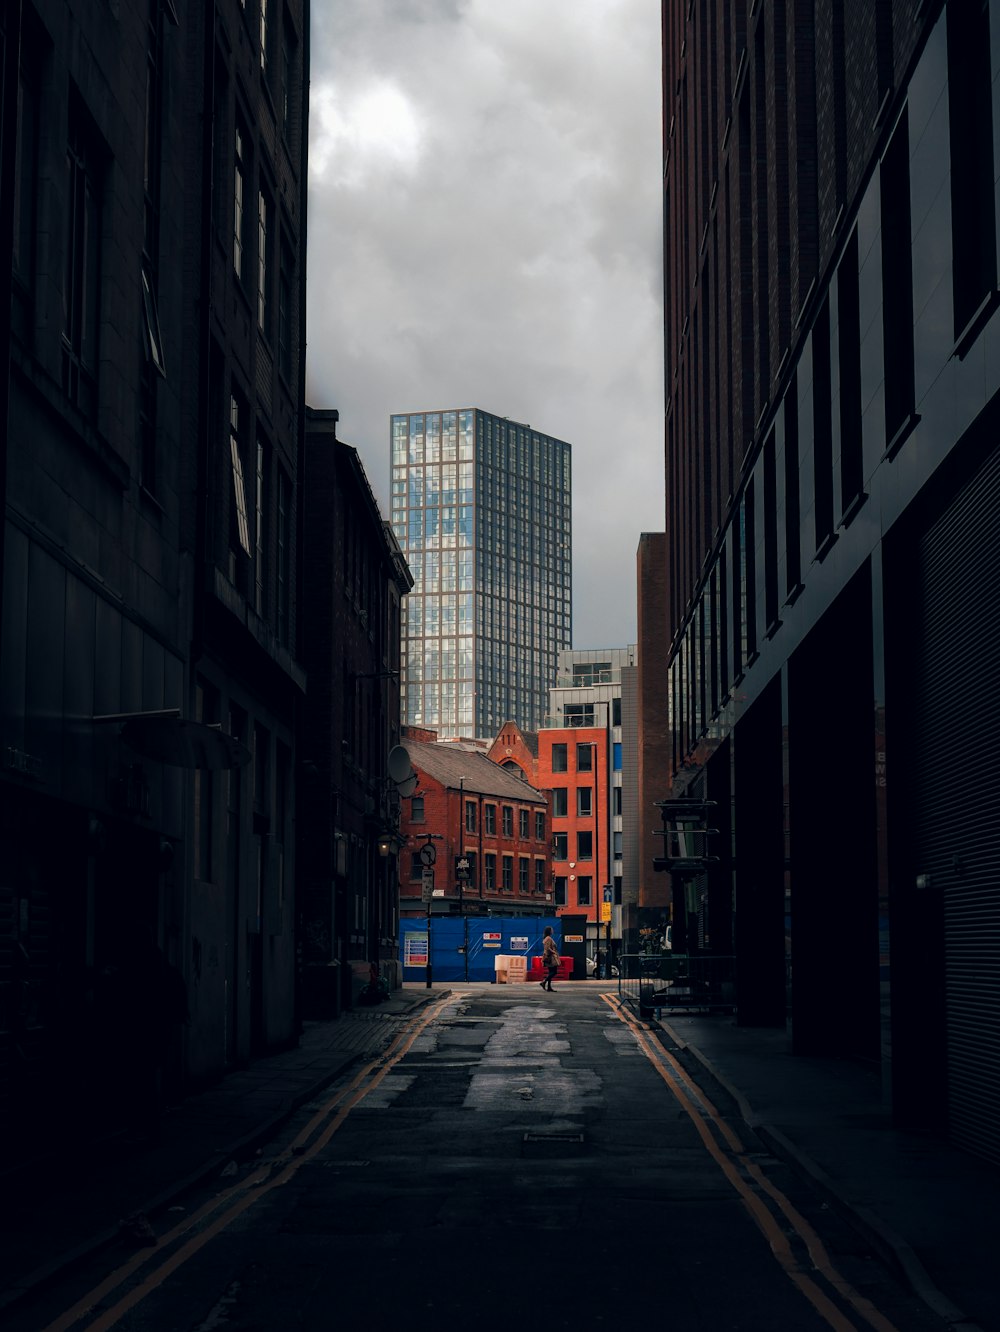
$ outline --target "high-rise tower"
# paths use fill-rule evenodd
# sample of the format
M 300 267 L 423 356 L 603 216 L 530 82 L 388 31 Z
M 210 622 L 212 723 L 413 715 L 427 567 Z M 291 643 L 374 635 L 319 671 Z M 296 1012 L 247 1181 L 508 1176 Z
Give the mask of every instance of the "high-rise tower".
M 572 644 L 571 507 L 571 445 L 525 425 L 473 408 L 392 415 L 391 422 L 392 524 L 416 582 L 403 613 L 403 707 L 406 724 L 435 729 L 442 738 L 460 736 L 492 737 L 508 717 L 533 730 L 546 712 L 548 689 L 555 683 L 558 652 Z

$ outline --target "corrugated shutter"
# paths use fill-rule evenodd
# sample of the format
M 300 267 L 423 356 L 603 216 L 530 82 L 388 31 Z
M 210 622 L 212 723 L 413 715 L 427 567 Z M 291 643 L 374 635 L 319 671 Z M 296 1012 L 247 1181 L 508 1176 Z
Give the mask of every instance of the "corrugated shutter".
M 997 448 L 919 542 L 921 600 L 914 721 L 917 728 L 914 819 L 919 868 L 943 894 L 948 1096 L 950 1135 L 957 1144 L 1000 1163 L 1000 452 Z

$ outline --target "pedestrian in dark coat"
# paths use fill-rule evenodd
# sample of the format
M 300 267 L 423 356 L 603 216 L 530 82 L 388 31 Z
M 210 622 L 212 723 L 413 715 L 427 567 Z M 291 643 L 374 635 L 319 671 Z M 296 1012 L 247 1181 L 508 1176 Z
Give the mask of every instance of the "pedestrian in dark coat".
M 553 990 L 552 981 L 558 970 L 560 958 L 552 934 L 552 926 L 546 926 L 543 933 L 543 945 L 542 964 L 546 971 L 546 976 L 540 984 L 542 988 L 551 992 Z

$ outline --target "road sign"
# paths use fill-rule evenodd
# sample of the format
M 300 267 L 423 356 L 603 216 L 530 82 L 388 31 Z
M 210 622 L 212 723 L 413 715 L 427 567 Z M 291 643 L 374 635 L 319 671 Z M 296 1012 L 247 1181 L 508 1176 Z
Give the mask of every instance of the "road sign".
M 436 849 L 432 842 L 427 842 L 420 848 L 419 855 L 421 863 L 425 866 L 431 866 L 435 863 L 436 857 Z
M 601 921 L 604 923 L 610 922 L 612 918 L 612 904 L 609 902 L 603 902 L 601 905 Z
M 603 903 L 612 903 L 613 897 L 612 888 L 609 884 L 603 886 Z
M 434 894 L 434 869 L 428 866 L 423 869 L 421 878 L 422 890 L 422 900 L 425 902 L 430 902 Z

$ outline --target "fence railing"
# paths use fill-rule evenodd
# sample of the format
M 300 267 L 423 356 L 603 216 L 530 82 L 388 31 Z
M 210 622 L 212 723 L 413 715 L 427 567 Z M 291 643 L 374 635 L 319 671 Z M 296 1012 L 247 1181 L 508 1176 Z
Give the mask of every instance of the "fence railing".
M 641 1016 L 652 1016 L 654 1012 L 665 1010 L 709 1011 L 732 1012 L 736 1009 L 735 960 L 732 956 L 689 955 L 668 953 L 658 954 L 624 954 L 618 960 L 619 997 L 635 1006 Z

